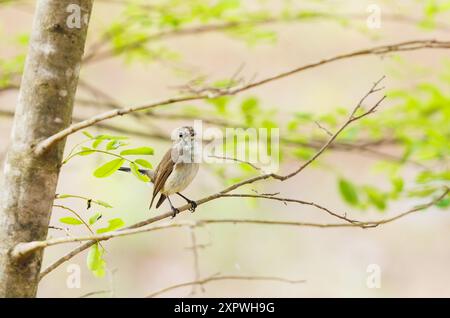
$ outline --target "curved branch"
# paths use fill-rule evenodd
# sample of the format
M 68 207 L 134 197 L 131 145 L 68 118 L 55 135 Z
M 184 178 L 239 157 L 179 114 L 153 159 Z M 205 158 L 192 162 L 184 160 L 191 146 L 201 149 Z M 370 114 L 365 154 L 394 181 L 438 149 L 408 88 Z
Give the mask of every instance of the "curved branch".
M 346 142 L 335 142 L 328 148 L 338 151 L 345 151 L 359 152 L 362 154 L 372 155 L 374 157 L 397 162 L 405 162 L 419 168 L 424 168 L 424 165 L 410 159 L 405 161 L 405 159 L 391 154 L 374 149 L 374 147 L 389 145 L 395 145 L 398 140 L 390 139 L 384 139 L 386 140 L 362 141 L 352 143 Z M 98 123 L 96 127 L 110 131 L 145 138 L 155 139 L 163 141 L 170 142 L 171 140 L 169 135 L 159 131 L 144 131 L 106 124 L 107 123 Z M 307 141 L 301 141 L 280 136 L 280 141 L 284 143 L 288 146 L 301 146 L 314 149 L 319 149 L 324 139 L 317 138 Z M 196 118 L 206 123 L 223 127 L 238 127 L 246 129 L 247 126 L 229 122 L 218 119 L 213 119 L 206 117 L 197 117 Z M 155 118 L 176 119 L 182 119 L 193 120 L 194 116 L 182 114 L 165 114 L 149 113 L 150 116 Z M 11 111 L 0 110 L 0 116 L 14 117 L 14 113 Z M 86 100 L 82 102 L 88 102 L 92 104 L 105 105 L 105 103 L 100 103 L 93 100 Z M 74 118 L 75 123 L 86 119 Z
M 363 222 L 347 218 L 346 214 L 342 215 L 332 211 L 331 210 L 316 203 L 297 199 L 283 198 L 271 195 L 246 194 L 222 194 L 221 197 L 247 198 L 256 198 L 270 200 L 279 201 L 285 203 L 297 203 L 303 205 L 307 205 L 312 206 L 321 210 L 339 219 L 343 220 L 356 226 L 361 225 L 361 227 L 364 227 Z
M 125 236 L 175 227 L 181 227 L 186 226 L 190 227 L 201 226 L 199 225 L 214 223 L 214 220 L 204 221 L 201 220 L 196 222 L 188 222 L 172 223 L 165 225 L 161 225 L 149 228 L 133 227 L 103 234 L 96 235 L 89 229 L 93 235 L 89 236 L 71 237 L 64 237 L 51 239 L 43 241 L 38 241 L 21 243 L 17 245 L 9 252 L 14 258 L 19 259 L 30 254 L 31 253 L 51 246 L 69 243 L 88 241 L 98 242 L 108 240 L 112 238 Z M 315 203 L 294 199 L 286 198 L 282 198 L 271 195 L 243 194 L 227 194 L 223 193 L 218 196 L 215 196 L 214 199 L 223 198 L 255 198 L 280 201 L 286 203 L 286 202 L 297 203 L 303 205 L 307 205 L 315 207 L 335 217 L 343 220 L 350 224 L 364 228 L 366 225 L 364 222 L 353 220 L 334 212 L 329 209 Z M 307 224 L 305 223 L 291 222 L 285 222 L 267 221 L 273 224 L 284 225 L 297 225 L 302 226 Z M 309 226 L 322 227 L 324 225 L 310 223 Z M 209 201 L 200 200 L 197 204 L 202 204 Z
M 64 237 L 46 240 L 47 241 L 37 241 L 17 244 L 10 252 L 10 255 L 15 258 L 18 259 L 28 255 L 34 251 L 41 250 L 48 247 L 66 243 L 70 243 L 88 241 L 93 241 L 98 242 L 108 240 L 112 238 L 124 236 L 128 236 L 134 234 L 153 231 L 170 228 L 188 226 L 192 226 L 192 223 L 184 223 L 173 223 L 165 225 L 161 225 L 149 228 L 143 229 L 134 229 L 118 231 L 115 231 L 103 234 L 89 236 L 71 237 Z
M 156 231 L 170 228 L 187 227 L 191 228 L 214 224 L 243 224 L 281 226 L 304 227 L 329 228 L 351 227 L 364 229 L 376 227 L 380 225 L 389 223 L 402 218 L 408 215 L 425 209 L 434 205 L 445 198 L 449 191 L 448 187 L 439 197 L 427 203 L 408 210 L 393 217 L 374 221 L 363 221 L 339 223 L 315 223 L 307 222 L 285 221 L 250 219 L 206 219 L 195 221 L 186 221 L 175 223 L 171 223 L 145 228 L 130 228 L 97 235 L 76 237 L 64 237 L 40 241 L 21 243 L 17 245 L 10 251 L 10 255 L 16 259 L 19 259 L 28 255 L 33 252 L 52 246 L 68 243 L 91 241 L 95 243 L 108 240 L 112 238 L 127 236 L 136 234 Z M 223 195 L 222 197 L 247 197 L 270 198 L 270 196 L 242 195 L 234 195 Z
M 421 41 L 410 41 L 388 45 L 379 46 L 367 49 L 365 49 L 339 55 L 316 62 L 295 68 L 286 72 L 280 73 L 252 83 L 227 89 L 206 89 L 203 93 L 171 98 L 149 103 L 144 105 L 114 110 L 103 113 L 73 125 L 42 141 L 35 147 L 34 151 L 37 155 L 41 155 L 47 151 L 50 147 L 72 134 L 83 129 L 109 119 L 140 111 L 177 103 L 189 101 L 201 100 L 234 95 L 268 83 L 274 81 L 287 77 L 305 70 L 336 61 L 364 55 L 380 55 L 393 52 L 417 50 L 426 48 L 441 49 L 446 49 L 450 48 L 450 41 L 423 40 Z
M 410 159 L 406 159 L 372 148 L 374 147 L 392 144 L 396 144 L 399 140 L 391 139 L 385 139 L 383 140 L 370 140 L 355 142 L 335 142 L 328 148 L 340 151 L 357 151 L 362 154 L 366 154 L 374 157 L 396 162 L 405 162 L 419 168 L 424 168 L 424 165 Z M 149 111 L 144 114 L 153 119 L 178 120 L 200 120 L 204 123 L 222 127 L 233 127 L 246 129 L 250 127 L 246 125 L 225 120 L 220 118 L 189 114 L 161 113 Z M 111 126 L 100 123 L 97 127 L 141 137 L 149 138 L 153 138 L 166 141 L 171 141 L 170 136 L 160 132 L 144 132 L 137 130 L 131 130 L 126 128 Z M 280 136 L 280 141 L 289 146 L 301 146 L 309 148 L 318 149 L 323 142 L 323 138 L 317 138 L 307 141 L 293 139 Z M 97 106 L 118 108 L 118 105 L 107 102 L 85 99 L 76 101 L 88 106 Z
M 408 210 L 393 217 L 375 221 L 367 221 L 356 223 L 325 223 L 325 224 L 305 222 L 279 221 L 251 219 L 207 219 L 190 222 L 184 222 L 161 225 L 153 227 L 141 229 L 141 227 L 171 216 L 174 212 L 169 212 L 132 225 L 126 229 L 109 233 L 106 235 L 99 235 L 90 237 L 64 238 L 38 242 L 22 243 L 16 246 L 10 253 L 16 257 L 21 257 L 33 251 L 38 250 L 53 245 L 71 242 L 88 241 L 84 244 L 76 248 L 49 266 L 40 274 L 40 280 L 56 268 L 76 255 L 89 248 L 100 240 L 107 240 L 111 238 L 158 230 L 185 226 L 190 227 L 201 226 L 213 224 L 246 224 L 261 225 L 282 226 L 305 227 L 328 228 L 360 228 L 364 229 L 371 228 L 393 222 L 409 215 L 433 206 L 445 198 L 449 192 L 449 188 L 446 188 L 442 195 L 429 202 Z M 189 209 L 190 205 L 185 205 L 178 210 L 185 211 Z M 202 204 L 200 200 L 196 204 Z
M 383 99 L 382 99 L 369 109 L 356 117 L 355 114 L 360 109 L 363 102 L 369 95 L 379 90 L 377 86 L 384 77 L 374 83 L 368 93 L 366 93 L 353 110 L 347 120 L 335 134 L 330 137 L 330 138 L 314 156 L 295 171 L 285 176 L 273 174 L 264 174 L 244 180 L 228 187 L 217 193 L 196 201 L 197 205 L 202 204 L 217 199 L 230 192 L 245 185 L 271 178 L 274 178 L 283 181 L 296 175 L 308 166 L 322 154 L 336 139 L 339 134 L 350 124 L 374 112 Z M 56 261 L 41 273 L 40 279 L 63 263 L 84 250 L 96 243 L 96 241 L 89 241 L 75 249 Z M 146 220 L 144 221 L 138 222 L 124 230 L 138 228 L 172 216 L 174 212 L 170 211 Z M 187 204 L 177 209 L 181 212 L 189 209 L 191 204 Z

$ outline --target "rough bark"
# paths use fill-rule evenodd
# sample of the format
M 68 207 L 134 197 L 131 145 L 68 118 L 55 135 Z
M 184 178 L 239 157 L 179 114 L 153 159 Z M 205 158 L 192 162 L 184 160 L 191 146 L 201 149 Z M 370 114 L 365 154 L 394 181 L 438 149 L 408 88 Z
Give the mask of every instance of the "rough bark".
M 74 98 L 78 79 L 78 71 L 83 53 L 88 23 L 93 0 L 37 0 L 32 34 L 12 130 L 10 146 L 4 165 L 4 174 L 0 196 L 0 297 L 32 297 L 36 295 L 42 258 L 42 252 L 34 253 L 19 261 L 14 261 L 9 254 L 9 250 L 18 243 L 45 239 L 55 193 L 64 146 L 64 142 L 55 145 L 44 154 L 36 155 L 33 150 L 37 143 L 70 125 Z M 81 23 L 77 25 L 77 8 L 81 8 Z

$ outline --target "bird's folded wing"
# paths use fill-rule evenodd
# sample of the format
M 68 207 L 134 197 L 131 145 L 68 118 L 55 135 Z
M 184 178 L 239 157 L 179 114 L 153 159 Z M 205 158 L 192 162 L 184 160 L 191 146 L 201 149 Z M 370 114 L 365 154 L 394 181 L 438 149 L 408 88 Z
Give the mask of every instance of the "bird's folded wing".
M 152 201 L 156 195 L 162 190 L 166 181 L 172 172 L 174 167 L 175 163 L 172 158 L 172 149 L 169 149 L 164 156 L 158 166 L 155 172 L 154 183 L 153 194 Z

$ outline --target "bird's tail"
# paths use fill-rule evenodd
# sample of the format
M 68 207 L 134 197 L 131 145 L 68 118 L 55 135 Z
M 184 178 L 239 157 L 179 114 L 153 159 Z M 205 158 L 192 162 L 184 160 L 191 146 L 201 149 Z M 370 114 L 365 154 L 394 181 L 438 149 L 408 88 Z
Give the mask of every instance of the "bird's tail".
M 159 199 L 156 205 L 156 208 L 160 208 L 159 207 L 165 200 L 167 196 L 163 194 L 161 194 Z M 152 206 L 155 198 L 157 196 L 153 196 L 149 206 L 149 208 L 150 210 Z
M 156 205 L 156 208 L 160 208 L 159 207 L 165 200 L 167 196 L 163 194 L 162 193 Z
M 149 210 L 150 210 L 153 204 L 154 200 L 156 196 L 152 196 L 152 198 L 149 206 Z

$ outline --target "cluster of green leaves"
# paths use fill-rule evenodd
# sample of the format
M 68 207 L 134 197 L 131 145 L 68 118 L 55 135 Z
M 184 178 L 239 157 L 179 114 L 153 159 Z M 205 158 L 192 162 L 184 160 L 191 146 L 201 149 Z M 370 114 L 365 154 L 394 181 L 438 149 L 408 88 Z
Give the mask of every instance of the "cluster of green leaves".
M 65 164 L 74 157 L 81 156 L 86 156 L 97 153 L 116 158 L 102 164 L 94 170 L 93 175 L 98 178 L 106 178 L 114 173 L 127 162 L 131 171 L 138 180 L 145 182 L 151 181 L 148 176 L 140 172 L 140 167 L 147 169 L 151 169 L 153 164 L 142 158 L 136 158 L 136 156 L 142 156 L 153 155 L 154 151 L 151 147 L 141 147 L 129 148 L 126 140 L 129 138 L 122 136 L 117 136 L 105 134 L 93 135 L 86 131 L 82 132 L 87 138 L 73 147 L 62 164 Z M 103 227 L 95 228 L 98 222 L 104 215 L 100 212 L 96 212 L 91 215 L 86 223 L 77 212 L 74 217 L 69 216 L 61 218 L 59 222 L 74 226 L 85 225 L 91 233 L 101 234 L 114 231 L 124 226 L 124 221 L 120 218 L 114 218 L 107 220 L 107 224 Z M 87 266 L 96 277 L 103 277 L 105 274 L 106 262 L 103 257 L 104 253 L 104 249 L 98 242 L 91 247 L 87 257 Z M 59 195 L 58 199 L 69 198 L 78 198 L 86 200 L 89 209 L 92 203 L 107 208 L 112 208 L 112 206 L 106 202 L 99 200 L 88 199 L 84 197 L 76 195 Z
M 115 54 L 123 54 L 128 61 L 138 58 L 140 62 L 147 62 L 157 59 L 170 59 L 178 57 L 178 54 L 160 43 L 153 41 L 149 43 L 148 39 L 163 33 L 170 32 L 192 24 L 203 24 L 212 21 L 227 21 L 233 17 L 237 17 L 236 11 L 239 9 L 241 2 L 236 0 L 223 0 L 215 1 L 193 0 L 189 1 L 177 0 L 168 0 L 154 3 L 150 6 L 140 1 L 135 1 L 126 6 L 118 19 L 114 21 L 110 24 L 105 32 L 105 36 L 111 44 Z
M 377 115 L 370 116 L 343 132 L 336 142 L 359 144 L 375 144 L 384 142 L 393 145 L 400 154 L 397 158 L 378 161 L 374 168 L 378 172 L 384 173 L 390 183 L 390 189 L 379 189 L 370 185 L 356 185 L 350 181 L 340 176 L 338 182 L 338 188 L 344 200 L 350 205 L 364 209 L 372 206 L 379 210 L 385 210 L 390 200 L 396 200 L 402 197 L 436 197 L 444 187 L 449 185 L 450 177 L 450 172 L 448 167 L 450 131 L 450 96 L 447 92 L 450 82 L 444 87 L 429 83 L 419 84 L 413 91 L 397 90 L 389 93 L 389 99 L 397 102 L 397 104 L 381 111 Z M 348 111 L 342 108 L 337 108 L 334 112 L 324 115 L 316 116 L 309 113 L 297 113 L 288 125 L 288 130 L 294 133 L 292 138 L 305 144 L 317 137 L 313 129 L 309 134 L 304 131 L 297 135 L 299 126 L 307 127 L 316 120 L 333 131 L 344 121 Z M 302 159 L 308 159 L 315 151 L 307 147 L 294 150 L 294 154 Z M 413 166 L 416 175 L 412 182 L 408 180 L 406 188 L 403 173 L 408 166 Z M 440 202 L 442 207 L 446 200 Z
M 275 108 L 267 109 L 262 107 L 260 100 L 256 97 L 252 96 L 245 98 L 241 101 L 229 96 L 224 96 L 213 99 L 208 99 L 207 102 L 216 108 L 210 113 L 214 116 L 231 117 L 241 125 L 250 127 L 271 128 L 279 127 L 276 121 L 277 113 L 277 109 Z
M 83 134 L 88 138 L 75 146 L 70 152 L 66 159 L 64 159 L 63 164 L 67 163 L 71 159 L 76 156 L 87 156 L 96 153 L 104 154 L 110 156 L 115 157 L 115 159 L 109 161 L 96 168 L 93 175 L 98 178 L 104 178 L 110 176 L 114 173 L 126 163 L 128 163 L 132 174 L 141 181 L 146 182 L 150 181 L 149 177 L 145 174 L 141 173 L 140 168 L 148 169 L 152 169 L 152 164 L 145 159 L 141 158 L 135 158 L 135 156 L 154 155 L 154 149 L 146 146 L 133 148 L 128 148 L 124 149 L 124 147 L 130 145 L 123 141 L 129 138 L 128 137 L 103 134 L 97 135 L 95 136 L 84 130 Z M 85 146 L 86 143 L 90 143 L 90 146 Z
M 140 167 L 147 169 L 151 169 L 153 164 L 142 158 L 136 158 L 136 156 L 145 156 L 154 154 L 154 150 L 149 147 L 142 147 L 128 148 L 129 144 L 126 141 L 128 137 L 105 134 L 93 135 L 85 130 L 83 133 L 87 138 L 74 146 L 63 161 L 63 165 L 73 158 L 79 156 L 87 156 L 96 153 L 116 158 L 102 164 L 94 170 L 93 175 L 98 178 L 105 178 L 110 176 L 127 162 L 131 171 L 140 181 L 149 182 L 150 180 L 148 176 L 140 172 Z M 102 227 L 97 228 L 97 223 L 104 215 L 100 212 L 96 212 L 91 214 L 87 222 L 79 214 L 74 211 L 66 209 L 74 213 L 75 217 L 70 216 L 64 217 L 59 220 L 62 223 L 74 226 L 85 225 L 92 234 L 96 233 L 101 234 L 114 231 L 124 226 L 124 221 L 120 218 L 114 218 L 106 220 L 107 224 Z M 87 266 L 96 277 L 103 277 L 105 274 L 106 262 L 104 259 L 104 249 L 99 242 L 91 247 L 87 257 Z M 81 196 L 63 194 L 65 195 L 58 195 L 57 199 L 72 198 L 77 198 L 86 200 L 87 204 L 88 211 L 92 204 L 98 205 L 107 208 L 113 208 L 109 203 L 99 200 L 90 199 Z
M 61 223 L 71 226 L 80 226 L 84 225 L 91 234 L 101 234 L 111 232 L 122 228 L 125 224 L 123 220 L 118 217 L 112 218 L 105 220 L 107 225 L 100 226 L 99 222 L 103 217 L 103 213 L 95 209 L 90 209 L 94 205 L 104 208 L 113 208 L 110 204 L 104 201 L 89 198 L 77 195 L 67 194 L 59 194 L 55 199 L 62 199 L 75 198 L 84 200 L 87 204 L 87 212 L 91 211 L 89 214 L 87 222 L 84 218 L 83 215 L 67 207 L 59 206 L 72 213 L 73 216 L 66 216 L 59 219 Z M 87 257 L 87 266 L 96 277 L 103 277 L 105 274 L 106 262 L 103 257 L 104 249 L 99 243 L 97 243 L 91 247 Z
M 125 6 L 119 18 L 113 21 L 104 32 L 104 36 L 111 45 L 115 54 L 124 56 L 127 61 L 136 60 L 147 62 L 156 60 L 177 58 L 179 54 L 157 40 L 176 31 L 191 29 L 192 33 L 201 32 L 202 25 L 213 29 L 216 25 L 220 30 L 251 45 L 261 43 L 274 42 L 277 37 L 275 32 L 264 25 L 270 22 L 277 21 L 290 21 L 322 18 L 330 16 L 308 10 L 295 9 L 291 1 L 286 0 L 280 1 L 281 9 L 275 12 L 261 1 L 261 6 L 257 8 L 246 5 L 245 1 L 235 0 L 165 0 L 150 4 L 140 1 L 134 1 Z M 233 27 L 221 29 L 220 27 L 228 24 Z
M 433 29 L 437 27 L 437 19 L 444 13 L 450 11 L 450 0 L 425 0 L 427 1 L 420 0 L 423 7 L 423 18 L 419 25 L 424 28 L 429 29 Z
M 396 200 L 404 187 L 404 183 L 402 179 L 398 177 L 391 180 L 393 185 L 391 190 L 383 191 L 372 185 L 366 185 L 358 186 L 349 180 L 344 178 L 338 178 L 338 189 L 344 201 L 350 205 L 364 210 L 372 206 L 381 211 L 383 211 L 387 208 L 388 200 Z
M 398 101 L 397 105 L 381 113 L 375 118 L 366 119 L 363 124 L 373 136 L 388 136 L 398 144 L 402 150 L 402 154 L 400 160 L 396 162 L 381 162 L 376 167 L 386 172 L 391 178 L 394 187 L 405 166 L 411 164 L 416 166 L 416 173 L 412 187 L 405 189 L 407 197 L 428 197 L 435 196 L 445 186 L 449 186 L 450 174 L 448 163 L 450 152 L 450 96 L 449 92 L 450 80 L 441 87 L 435 84 L 427 83 L 420 84 L 414 90 L 414 94 L 409 91 L 395 91 L 390 94 L 391 99 Z
M 105 261 L 103 256 L 105 251 L 99 244 L 100 243 L 95 243 L 97 244 L 92 245 L 88 253 L 87 258 L 87 265 L 88 267 L 95 276 L 100 278 L 104 277 L 106 269 L 106 261 Z
M 381 111 L 374 116 L 370 116 L 343 132 L 337 142 L 357 145 L 362 144 L 375 144 L 384 142 L 393 145 L 400 154 L 397 158 L 379 160 L 374 167 L 375 171 L 385 175 L 390 184 L 390 189 L 382 189 L 369 185 L 357 185 L 339 175 L 338 188 L 345 202 L 350 205 L 364 209 L 372 206 L 381 211 L 386 209 L 389 201 L 398 199 L 402 197 L 432 197 L 437 196 L 444 186 L 448 186 L 450 179 L 450 173 L 447 162 L 450 154 L 449 142 L 450 138 L 450 95 L 444 94 L 445 90 L 429 83 L 419 85 L 414 90 L 414 94 L 410 91 L 397 91 L 389 93 L 389 99 L 397 101 L 397 105 Z M 317 121 L 333 131 L 344 121 L 348 111 L 338 108 L 332 113 L 319 116 L 307 113 L 298 113 L 294 119 L 289 123 L 288 128 L 292 133 L 297 131 L 298 126 L 310 127 L 312 121 Z M 294 133 L 291 138 L 305 144 L 309 141 L 319 138 L 313 130 L 309 134 L 303 131 L 298 135 Z M 301 147 L 292 152 L 301 159 L 307 159 L 316 151 L 309 147 Z M 411 183 L 409 179 L 405 188 L 404 171 L 411 166 L 417 175 Z
M 246 1 L 234 0 L 165 0 L 153 2 L 150 6 L 146 1 L 129 1 L 118 18 L 108 25 L 104 35 L 116 55 L 123 55 L 127 61 L 136 60 L 146 62 L 164 59 L 173 59 L 179 57 L 179 52 L 173 50 L 168 46 L 157 40 L 176 31 L 192 29 L 193 34 L 204 26 L 212 29 L 216 26 L 229 24 L 233 27 L 218 30 L 244 41 L 251 46 L 260 43 L 274 43 L 277 39 L 277 34 L 274 29 L 267 26 L 272 22 L 282 22 L 322 20 L 335 23 L 344 27 L 351 27 L 365 33 L 369 31 L 364 18 L 358 19 L 353 18 L 344 11 L 340 13 L 339 6 L 319 4 L 315 1 L 308 1 L 302 6 L 298 6 L 295 2 L 288 0 L 280 1 L 278 9 L 271 8 L 265 1 L 261 0 L 259 8 L 246 5 Z M 422 15 L 417 23 L 418 27 L 429 29 L 437 28 L 437 19 L 441 17 L 443 13 L 448 12 L 450 5 L 448 0 L 428 0 L 421 1 Z
M 440 84 L 423 83 L 412 90 L 398 90 L 389 93 L 389 98 L 397 104 L 355 123 L 342 132 L 336 142 L 344 146 L 349 145 L 357 148 L 361 145 L 387 144 L 394 147 L 394 153 L 401 153 L 391 158 L 380 159 L 374 167 L 375 172 L 384 174 L 389 186 L 379 188 L 369 184 L 356 184 L 337 172 L 337 187 L 344 201 L 350 205 L 364 210 L 372 207 L 383 212 L 392 201 L 407 197 L 436 197 L 450 180 L 450 172 L 448 168 L 450 129 L 450 96 L 447 92 L 450 85 L 450 63 L 447 64 L 448 72 L 442 75 Z M 308 112 L 295 112 L 281 130 L 281 138 L 282 154 L 289 154 L 301 160 L 308 160 L 329 137 L 323 130 L 335 131 L 348 117 L 349 107 L 337 107 L 334 111 L 324 114 L 316 114 Z M 241 99 L 235 97 L 224 96 L 207 100 L 212 107 L 183 106 L 183 111 L 190 116 L 221 119 L 232 118 L 232 120 L 224 120 L 226 125 L 238 127 L 262 127 L 269 128 L 278 127 L 280 113 L 276 108 L 269 109 L 263 107 L 257 97 L 248 97 Z M 225 167 L 217 167 L 216 171 L 219 176 L 228 176 L 227 183 L 233 183 L 243 179 L 254 173 L 254 169 L 245 164 L 240 164 L 241 173 L 234 175 L 227 172 Z M 414 180 L 405 180 L 404 171 L 412 166 L 416 173 Z M 220 88 L 231 84 L 224 81 L 212 86 Z M 447 200 L 443 200 L 438 204 L 444 208 Z M 317 128 L 317 122 L 321 125 L 323 129 Z

